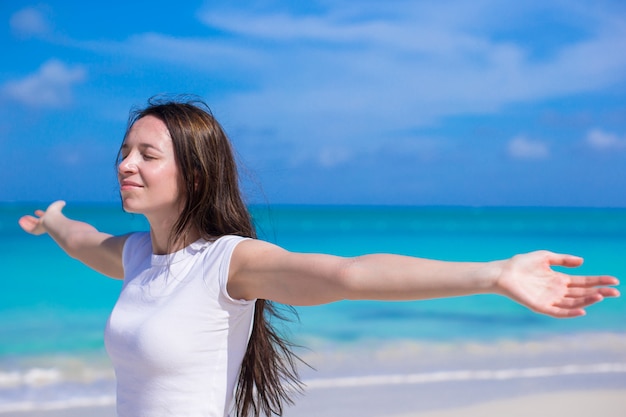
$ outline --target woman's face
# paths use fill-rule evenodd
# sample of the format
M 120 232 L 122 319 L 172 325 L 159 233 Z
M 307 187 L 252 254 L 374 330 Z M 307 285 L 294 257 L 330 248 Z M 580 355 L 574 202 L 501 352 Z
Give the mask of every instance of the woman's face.
M 159 118 L 148 115 L 137 120 L 131 128 L 121 148 L 121 155 L 122 159 L 118 166 L 118 177 L 123 206 L 127 212 L 144 214 L 149 220 L 161 218 L 175 221 L 180 213 L 182 205 L 179 183 L 180 177 L 172 142 L 171 138 L 166 126 Z

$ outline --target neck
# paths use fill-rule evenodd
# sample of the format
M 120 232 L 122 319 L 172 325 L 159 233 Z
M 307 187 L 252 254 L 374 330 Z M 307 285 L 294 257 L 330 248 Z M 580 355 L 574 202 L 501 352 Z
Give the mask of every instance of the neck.
M 149 219 L 151 240 L 154 254 L 167 254 L 175 252 L 187 246 L 200 238 L 200 233 L 195 230 L 188 231 L 181 236 L 181 238 L 176 241 L 172 241 L 173 225 L 171 221 L 155 222 L 154 219 Z

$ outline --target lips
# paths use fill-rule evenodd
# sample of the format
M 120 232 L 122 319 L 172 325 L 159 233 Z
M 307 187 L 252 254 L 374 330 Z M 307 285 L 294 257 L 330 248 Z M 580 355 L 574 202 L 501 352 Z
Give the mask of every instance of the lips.
M 132 181 L 127 180 L 123 180 L 120 184 L 120 190 L 122 191 L 134 189 L 138 188 L 142 188 L 144 187 L 140 184 Z

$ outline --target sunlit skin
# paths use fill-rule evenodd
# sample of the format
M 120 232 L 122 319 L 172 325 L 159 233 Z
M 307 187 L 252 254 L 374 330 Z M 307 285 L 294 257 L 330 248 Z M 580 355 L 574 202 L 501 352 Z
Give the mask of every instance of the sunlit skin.
M 552 270 L 553 266 L 576 267 L 582 264 L 582 258 L 570 255 L 541 251 L 518 255 L 506 260 L 487 262 L 447 262 L 395 255 L 377 254 L 346 258 L 323 254 L 293 253 L 268 242 L 252 239 L 239 243 L 231 257 L 227 292 L 236 299 L 265 299 L 293 305 L 316 305 L 347 299 L 391 300 L 414 300 L 485 293 L 494 293 L 504 295 L 537 312 L 556 317 L 573 317 L 585 315 L 585 308 L 605 298 L 619 296 L 618 290 L 610 287 L 619 283 L 611 276 L 576 276 Z M 164 123 L 156 117 L 146 116 L 136 121 L 124 142 L 118 172 L 124 210 L 145 215 L 149 222 L 154 254 L 172 252 L 181 248 L 168 246 L 172 227 L 180 212 L 184 200 L 172 140 Z M 23 216 L 19 222 L 25 231 L 35 234 L 49 233 L 67 253 L 106 275 L 123 279 L 122 250 L 126 236 L 115 236 L 100 232 L 89 224 L 69 219 L 63 215 L 64 201 L 58 201 L 51 204 L 46 211 L 38 210 L 34 216 Z M 191 243 L 201 235 L 195 230 L 188 230 L 184 240 Z
M 119 415 L 158 414 L 230 414 L 228 403 L 237 407 L 237 414 L 282 414 L 283 403 L 291 402 L 292 389 L 300 386 L 291 345 L 274 328 L 270 301 L 295 306 L 319 305 L 342 300 L 408 301 L 482 294 L 500 294 L 538 313 L 557 318 L 584 316 L 588 307 L 608 297 L 618 296 L 617 279 L 606 275 L 574 275 L 553 267 L 576 268 L 584 262 L 580 257 L 541 250 L 489 262 L 452 262 L 383 253 L 346 257 L 320 253 L 297 253 L 256 238 L 254 222 L 239 188 L 236 159 L 229 139 L 204 102 L 150 101 L 148 108 L 133 113 L 118 156 L 118 178 L 124 210 L 146 216 L 151 233 L 112 235 L 63 215 L 64 201 L 53 202 L 48 208 L 22 217 L 18 222 L 27 233 L 49 235 L 67 254 L 103 274 L 126 282 L 107 331 L 115 348 L 112 358 L 118 377 Z M 155 256 L 176 253 L 167 257 L 167 266 L 155 265 Z M 185 357 L 180 366 L 170 367 L 173 358 Z M 148 326 L 138 310 L 155 319 Z M 127 367 L 129 354 L 134 355 L 136 367 Z M 154 302 L 152 289 L 157 289 L 159 302 Z M 178 330 L 178 318 L 186 318 Z
M 179 190 L 180 176 L 171 138 L 166 126 L 161 120 L 153 116 L 146 116 L 136 121 L 126 138 L 121 149 L 121 160 L 118 166 L 118 177 L 123 206 L 126 211 L 145 215 L 151 226 L 151 230 L 155 251 L 162 253 L 168 250 L 168 240 L 170 231 L 174 222 L 179 216 L 183 199 Z M 193 240 L 200 235 L 195 233 Z

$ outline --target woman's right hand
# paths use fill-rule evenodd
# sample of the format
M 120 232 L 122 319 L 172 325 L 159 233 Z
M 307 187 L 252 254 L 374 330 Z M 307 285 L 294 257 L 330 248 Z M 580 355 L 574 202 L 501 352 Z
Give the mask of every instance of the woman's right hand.
M 44 218 L 50 214 L 55 213 L 60 213 L 66 203 L 60 200 L 50 204 L 45 211 L 40 209 L 36 210 L 33 215 L 26 215 L 20 218 L 18 222 L 22 229 L 28 233 L 35 235 L 40 235 L 46 233 L 47 231 L 44 224 Z

